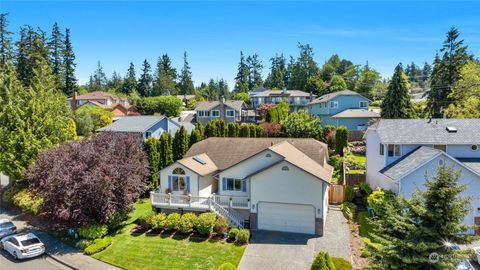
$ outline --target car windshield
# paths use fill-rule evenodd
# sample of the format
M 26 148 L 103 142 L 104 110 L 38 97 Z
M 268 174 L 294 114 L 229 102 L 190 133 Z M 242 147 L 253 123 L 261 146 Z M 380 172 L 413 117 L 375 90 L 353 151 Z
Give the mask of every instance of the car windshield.
M 3 229 L 10 228 L 14 226 L 15 225 L 11 222 L 3 222 L 5 223 L 0 223 L 0 230 Z
M 28 246 L 36 244 L 39 244 L 40 242 L 41 241 L 37 238 L 31 238 L 29 239 L 28 239 L 21 241 L 21 244 L 24 246 Z

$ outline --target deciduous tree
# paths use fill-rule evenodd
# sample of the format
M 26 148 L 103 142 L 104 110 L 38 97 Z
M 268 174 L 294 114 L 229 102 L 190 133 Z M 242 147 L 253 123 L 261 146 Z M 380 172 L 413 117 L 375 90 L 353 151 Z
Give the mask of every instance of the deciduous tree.
M 296 112 L 289 114 L 283 122 L 283 126 L 284 132 L 287 137 L 298 138 L 314 138 L 318 140 L 322 137 L 322 130 L 319 119 L 313 117 L 309 114 L 303 111 L 298 111 L 300 112 Z

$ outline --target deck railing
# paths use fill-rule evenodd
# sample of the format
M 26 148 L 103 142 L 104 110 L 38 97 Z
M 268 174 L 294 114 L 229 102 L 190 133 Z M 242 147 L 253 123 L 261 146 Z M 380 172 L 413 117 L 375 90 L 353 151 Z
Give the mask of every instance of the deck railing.
M 234 208 L 245 209 L 249 209 L 250 205 L 250 201 L 248 197 L 242 196 L 217 195 L 215 193 L 213 196 L 216 203 L 224 207 Z

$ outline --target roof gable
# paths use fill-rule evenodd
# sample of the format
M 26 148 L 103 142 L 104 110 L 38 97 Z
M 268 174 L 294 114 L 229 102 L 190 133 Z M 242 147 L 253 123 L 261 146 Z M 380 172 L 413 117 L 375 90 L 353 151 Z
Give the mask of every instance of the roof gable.
M 369 99 L 361 95 L 357 92 L 350 90 L 341 90 L 343 91 L 339 91 L 331 93 L 326 94 L 319 97 L 311 102 L 310 104 L 314 104 L 326 102 L 334 99 L 340 96 L 358 96 L 368 101 L 369 101 Z
M 114 122 L 110 125 L 98 129 L 98 131 L 104 131 L 125 132 L 135 132 L 142 133 L 147 131 L 153 126 L 165 119 L 165 116 L 125 116 Z

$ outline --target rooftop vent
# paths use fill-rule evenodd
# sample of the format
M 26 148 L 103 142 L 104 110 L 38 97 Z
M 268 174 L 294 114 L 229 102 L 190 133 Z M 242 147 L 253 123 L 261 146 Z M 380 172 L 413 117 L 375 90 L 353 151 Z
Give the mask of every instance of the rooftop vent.
M 207 164 L 206 163 L 205 161 L 198 156 L 194 156 L 193 159 L 194 160 L 203 165 Z
M 447 132 L 452 133 L 456 133 L 457 132 L 457 128 L 452 126 L 447 126 L 446 128 Z

